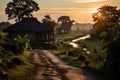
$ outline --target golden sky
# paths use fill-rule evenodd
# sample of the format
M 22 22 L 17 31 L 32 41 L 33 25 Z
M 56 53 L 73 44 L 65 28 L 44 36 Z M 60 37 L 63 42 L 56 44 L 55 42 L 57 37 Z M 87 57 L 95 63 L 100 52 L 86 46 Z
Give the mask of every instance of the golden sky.
M 37 12 L 35 12 L 32 14 L 40 20 L 44 17 L 42 16 L 49 15 L 55 20 L 57 20 L 58 17 L 65 15 L 69 16 L 77 22 L 82 23 L 91 23 L 93 22 L 92 17 L 92 13 L 96 12 L 99 7 L 107 4 L 112 6 L 116 6 L 120 7 L 119 4 L 120 6 L 120 0 L 33 0 L 35 1 L 39 4 L 40 10 Z M 1 0 L 0 3 L 0 22 L 5 21 L 7 21 L 7 14 L 6 16 L 4 10 L 5 8 L 7 3 L 13 1 L 11 0 Z M 15 22 L 13 21 L 9 20 L 11 21 L 9 22 Z

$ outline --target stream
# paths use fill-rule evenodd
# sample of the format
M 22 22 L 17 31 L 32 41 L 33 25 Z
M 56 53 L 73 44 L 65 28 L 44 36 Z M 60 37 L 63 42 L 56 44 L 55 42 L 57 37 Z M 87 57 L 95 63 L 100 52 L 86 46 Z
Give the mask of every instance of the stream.
M 76 42 L 81 40 L 85 40 L 86 39 L 91 38 L 90 34 L 87 34 L 87 35 L 80 37 L 76 39 L 74 39 L 70 42 L 67 42 L 75 48 L 79 47 L 79 45 L 74 42 Z
M 85 40 L 86 39 L 91 38 L 90 34 L 87 34 L 87 35 L 80 37 L 76 39 L 74 39 L 70 42 L 68 42 L 68 44 L 73 46 L 74 48 L 78 48 L 80 46 L 76 43 L 74 43 L 81 40 Z M 83 48 L 83 52 L 84 50 L 87 54 L 91 54 L 91 52 L 86 49 L 88 48 Z

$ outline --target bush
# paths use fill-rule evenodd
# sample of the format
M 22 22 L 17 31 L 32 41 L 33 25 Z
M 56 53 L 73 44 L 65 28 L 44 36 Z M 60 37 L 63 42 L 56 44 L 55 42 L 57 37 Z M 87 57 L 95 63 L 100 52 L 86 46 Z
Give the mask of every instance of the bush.
M 21 54 L 26 50 L 31 49 L 30 44 L 30 40 L 28 38 L 27 34 L 22 37 L 18 35 L 17 37 L 12 40 L 8 40 L 8 42 L 6 46 L 4 47 L 8 50 L 12 50 L 11 51 L 16 54 Z
M 88 67 L 90 63 L 90 60 L 86 59 L 85 61 L 84 59 L 84 63 L 86 67 Z
M 68 52 L 68 56 L 72 56 L 77 57 L 81 55 L 83 50 L 81 49 L 83 48 L 78 47 L 80 48 L 74 48 L 69 50 Z
M 3 63 L 1 59 L 0 64 L 0 80 L 9 80 L 8 73 L 7 74 L 8 69 L 6 64 L 4 62 Z
M 83 61 L 87 58 L 83 55 L 80 55 L 78 58 L 78 60 Z
M 16 58 L 12 58 L 11 63 L 14 65 L 20 65 L 24 64 L 24 62 L 18 58 L 14 57 Z
M 5 33 L 0 29 L 0 51 L 4 50 L 3 45 L 7 42 L 5 42 L 7 34 Z
M 67 53 L 68 52 L 64 51 L 59 54 L 63 55 L 67 55 Z
M 30 48 L 30 40 L 28 38 L 27 33 L 26 35 L 22 36 L 24 37 L 18 36 L 14 39 L 15 45 L 17 47 L 17 51 L 20 52 L 24 53 L 22 52 Z
M 20 67 L 20 64 L 22 66 L 27 66 L 22 64 L 25 64 L 25 60 L 21 59 L 24 57 L 25 58 L 24 54 L 23 54 L 25 50 L 29 49 L 30 47 L 30 43 L 29 45 L 30 40 L 28 39 L 27 35 L 26 35 L 22 37 L 20 36 L 19 36 L 13 39 L 6 39 L 8 40 L 2 39 L 1 38 L 0 41 L 1 41 L 2 40 L 4 40 L 2 43 L 2 44 L 1 46 L 1 42 L 0 43 L 0 80 L 17 80 L 13 78 L 15 77 L 13 76 L 12 78 L 11 73 L 14 72 L 16 71 L 11 71 L 17 68 L 15 67 Z M 17 73 L 13 74 L 14 75 Z M 18 64 L 19 66 L 17 66 Z M 3 43 L 4 42 L 4 45 Z

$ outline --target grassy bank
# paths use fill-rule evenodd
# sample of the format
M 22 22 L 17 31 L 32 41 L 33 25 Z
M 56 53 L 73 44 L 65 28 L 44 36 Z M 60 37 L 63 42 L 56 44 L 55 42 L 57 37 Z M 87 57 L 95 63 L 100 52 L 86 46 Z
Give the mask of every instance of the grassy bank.
M 72 32 L 65 34 L 56 34 L 55 37 L 56 39 L 60 39 L 66 41 L 74 39 L 80 37 L 84 35 L 85 35 L 87 34 L 79 33 L 79 34 L 75 32 L 72 31 Z
M 53 45 L 57 46 L 56 47 L 56 50 L 52 50 L 52 52 L 58 56 L 63 60 L 69 64 L 73 66 L 80 67 L 87 70 L 92 72 L 99 73 L 103 72 L 104 59 L 104 55 L 102 54 L 101 53 L 101 47 L 100 43 L 96 40 L 88 39 L 85 40 L 76 42 L 81 46 L 78 48 L 74 48 L 63 42 L 61 44 L 61 42 Z M 92 53 L 90 54 L 86 53 L 83 49 L 83 45 Z
M 81 40 L 83 41 L 78 41 L 77 44 L 82 45 L 84 45 L 89 51 L 93 51 L 93 49 L 96 49 L 97 53 L 101 53 L 102 49 L 102 45 L 97 39 L 93 39 L 89 38 L 91 39 Z
M 53 42 L 50 43 L 45 45 L 33 46 L 35 50 L 36 48 L 39 49 L 45 49 L 50 50 L 58 56 L 63 60 L 69 64 L 74 66 L 83 68 L 89 70 L 93 72 L 102 72 L 104 63 L 103 64 L 104 59 L 104 55 L 101 54 L 101 45 L 97 40 L 89 39 L 84 40 L 76 42 L 81 46 L 78 48 L 74 48 L 65 42 L 76 38 L 77 38 L 81 36 L 83 36 L 83 34 L 81 35 L 75 35 L 75 33 L 69 33 L 71 34 L 56 35 L 57 38 L 60 39 L 57 43 Z M 83 47 L 86 47 L 91 53 L 92 54 L 87 54 L 83 49 Z
M 29 69 L 33 67 L 33 66 L 29 61 L 30 52 L 25 51 L 23 54 L 24 55 L 18 55 L 17 58 L 19 58 L 22 62 L 23 60 L 23 64 L 19 65 L 16 65 L 15 67 L 8 70 L 9 74 L 9 75 L 12 79 L 19 80 L 21 76 L 22 77 L 23 77 Z
M 13 54 L 11 51 L 7 52 L 6 56 L 5 54 L 4 57 L 5 58 L 0 58 L 0 66 L 1 64 L 0 69 L 0 73 L 1 71 L 0 75 L 0 77 L 1 75 L 0 80 L 21 80 L 19 79 L 25 75 L 28 70 L 29 72 L 29 68 L 30 70 L 33 66 L 29 61 L 30 52 L 26 51 L 25 51 L 21 54 L 16 54 L 18 55 Z

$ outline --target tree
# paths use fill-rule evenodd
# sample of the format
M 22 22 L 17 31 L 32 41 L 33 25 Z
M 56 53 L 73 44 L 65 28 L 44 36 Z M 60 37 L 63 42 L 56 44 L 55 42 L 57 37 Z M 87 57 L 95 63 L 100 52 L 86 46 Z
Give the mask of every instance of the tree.
M 71 30 L 71 28 L 73 24 L 73 22 L 76 22 L 73 20 L 71 20 L 69 16 L 61 16 L 60 18 L 59 16 L 57 23 L 61 22 L 61 24 L 59 28 L 58 27 L 58 32 L 61 33 L 63 29 L 64 33 L 69 33 Z
M 68 16 L 63 16 L 59 17 L 57 22 L 60 22 L 65 23 L 70 21 L 70 17 Z
M 54 29 L 56 25 L 56 22 L 53 20 L 52 19 L 49 15 L 45 15 L 43 19 L 42 20 L 43 23 L 48 25 L 52 28 Z
M 6 10 L 5 8 L 5 13 L 8 15 L 8 19 L 15 19 L 17 21 L 21 21 L 23 17 L 32 17 L 32 14 L 30 14 L 34 11 L 38 11 L 39 9 L 38 5 L 35 1 L 31 0 L 13 0 L 13 2 L 9 2 L 7 5 Z
M 93 18 L 95 23 L 94 22 L 94 26 L 93 28 L 98 37 L 103 44 L 103 49 L 105 52 L 107 56 L 106 57 L 105 68 L 107 72 L 108 73 L 113 75 L 111 76 L 117 76 L 115 75 L 119 76 L 116 73 L 120 72 L 120 9 L 119 11 L 115 5 L 115 7 L 113 6 L 106 5 L 101 7 L 98 10 L 98 12 L 93 14 Z M 99 31 L 98 33 L 96 32 Z
M 93 20 L 95 23 L 93 26 L 93 32 L 96 34 L 94 34 L 97 38 L 101 32 L 102 31 L 106 29 L 107 28 L 109 28 L 113 26 L 119 22 L 119 13 L 120 15 L 119 10 L 116 10 L 117 7 L 115 6 L 116 7 L 106 5 L 101 7 L 98 9 L 98 12 L 93 14 Z

